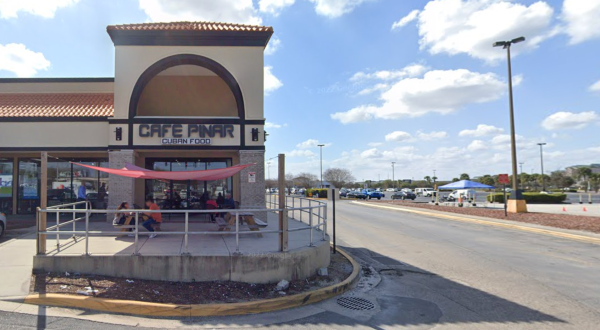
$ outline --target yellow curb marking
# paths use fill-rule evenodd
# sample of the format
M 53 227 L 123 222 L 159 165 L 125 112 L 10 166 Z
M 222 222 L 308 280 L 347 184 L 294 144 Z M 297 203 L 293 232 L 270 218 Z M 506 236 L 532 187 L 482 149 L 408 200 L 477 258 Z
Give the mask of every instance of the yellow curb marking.
M 404 207 L 396 207 L 380 205 L 375 205 L 362 202 L 352 202 L 352 203 L 369 207 L 388 209 L 398 211 L 418 214 L 464 222 L 481 224 L 490 226 L 494 226 L 514 229 L 551 236 L 580 241 L 598 245 L 600 245 L 600 239 L 591 237 L 543 229 L 529 227 L 512 224 L 507 224 L 490 220 L 481 220 L 445 214 L 434 213 L 430 212 L 408 209 Z
M 177 316 L 181 317 L 198 316 L 224 316 L 262 313 L 303 306 L 321 301 L 341 294 L 351 289 L 358 279 L 359 265 L 348 253 L 339 248 L 336 250 L 349 260 L 353 267 L 352 273 L 343 281 L 334 285 L 312 291 L 279 298 L 236 303 L 206 304 L 188 304 L 178 305 L 126 300 L 79 296 L 63 294 L 32 294 L 26 297 L 24 302 L 30 304 L 80 308 L 115 313 L 152 316 Z

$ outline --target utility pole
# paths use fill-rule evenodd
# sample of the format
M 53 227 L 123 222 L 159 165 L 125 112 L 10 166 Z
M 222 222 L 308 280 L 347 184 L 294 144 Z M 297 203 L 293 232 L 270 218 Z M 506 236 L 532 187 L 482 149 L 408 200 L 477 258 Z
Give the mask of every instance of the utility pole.
M 392 166 L 393 173 L 392 177 L 393 183 L 393 188 L 396 189 L 395 174 L 395 163 L 397 162 L 391 162 Z
M 519 164 L 520 168 L 521 177 L 519 177 L 520 189 L 523 190 L 523 184 L 522 180 L 523 170 L 523 166 L 524 162 L 520 162 Z
M 323 153 L 322 152 L 324 145 L 325 144 L 319 144 L 318 147 L 320 147 L 320 178 L 321 184 L 320 188 L 323 188 L 323 178 L 322 161 L 322 157 Z
M 541 170 L 542 189 L 542 191 L 545 191 L 545 185 L 543 161 L 543 146 L 547 144 L 545 143 L 538 143 L 538 144 L 540 147 L 540 152 Z

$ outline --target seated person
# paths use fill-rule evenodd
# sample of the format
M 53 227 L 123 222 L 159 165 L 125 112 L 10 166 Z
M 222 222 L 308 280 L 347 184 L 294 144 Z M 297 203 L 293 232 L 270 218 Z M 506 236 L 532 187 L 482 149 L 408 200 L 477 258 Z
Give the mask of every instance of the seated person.
M 141 224 L 149 231 L 152 232 L 156 231 L 152 227 L 153 224 L 161 223 L 162 221 L 161 213 L 148 212 L 143 215 L 145 221 Z M 159 206 L 156 204 L 152 198 L 147 198 L 145 203 L 146 207 L 150 210 L 160 210 Z M 158 236 L 154 233 L 149 236 L 149 238 L 153 238 Z
M 208 200 L 206 203 L 206 209 L 208 210 L 217 209 L 219 208 L 216 201 L 212 199 L 208 199 Z M 209 213 L 210 218 L 213 223 L 215 220 L 215 215 L 219 214 L 217 213 Z
M 219 205 L 219 206 L 223 204 L 224 204 L 224 200 L 225 200 L 222 194 L 223 193 L 218 193 L 218 196 L 216 200 L 217 205 Z
M 222 208 L 227 209 L 235 209 L 235 202 L 231 195 L 232 194 L 227 194 L 223 201 L 223 202 L 221 205 Z
M 126 210 L 130 208 L 129 207 L 128 202 L 123 202 L 117 207 L 117 211 L 121 211 L 116 213 L 114 218 L 113 221 L 113 225 L 115 226 L 120 225 L 124 225 L 126 222 L 127 218 L 132 216 L 132 212 L 125 212 L 122 210 Z M 129 232 L 132 229 L 128 229 Z

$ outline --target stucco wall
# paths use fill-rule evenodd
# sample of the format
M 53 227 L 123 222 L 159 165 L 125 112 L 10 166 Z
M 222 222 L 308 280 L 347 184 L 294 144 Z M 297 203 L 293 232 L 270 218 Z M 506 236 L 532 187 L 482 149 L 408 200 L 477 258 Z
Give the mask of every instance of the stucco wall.
M 149 67 L 161 59 L 174 55 L 185 54 L 193 54 L 207 57 L 217 62 L 226 68 L 234 77 L 237 81 L 243 94 L 246 113 L 246 119 L 264 119 L 263 106 L 263 70 L 264 64 L 262 47 L 206 47 L 184 46 L 115 46 L 115 118 L 128 118 L 129 103 L 135 84 L 142 73 Z
M 2 141 L 5 147 L 106 147 L 108 144 L 108 122 L 102 122 L 0 122 L 0 141 Z

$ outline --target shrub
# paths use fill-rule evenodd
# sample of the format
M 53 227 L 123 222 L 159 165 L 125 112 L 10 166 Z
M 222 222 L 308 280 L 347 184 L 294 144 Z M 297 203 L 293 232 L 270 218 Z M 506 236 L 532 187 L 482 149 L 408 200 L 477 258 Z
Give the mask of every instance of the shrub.
M 567 196 L 566 194 L 559 194 L 555 193 L 551 194 L 531 193 L 523 193 L 524 198 L 527 203 L 536 204 L 551 204 L 560 203 L 566 200 Z M 492 202 L 504 203 L 504 194 L 500 193 L 489 195 L 487 197 L 488 202 Z M 509 196 L 509 194 L 506 195 Z
M 316 193 L 317 195 L 318 193 L 319 198 L 327 198 L 328 196 L 327 191 L 328 193 L 328 189 L 324 189 L 312 188 L 306 190 L 306 197 L 314 197 Z

